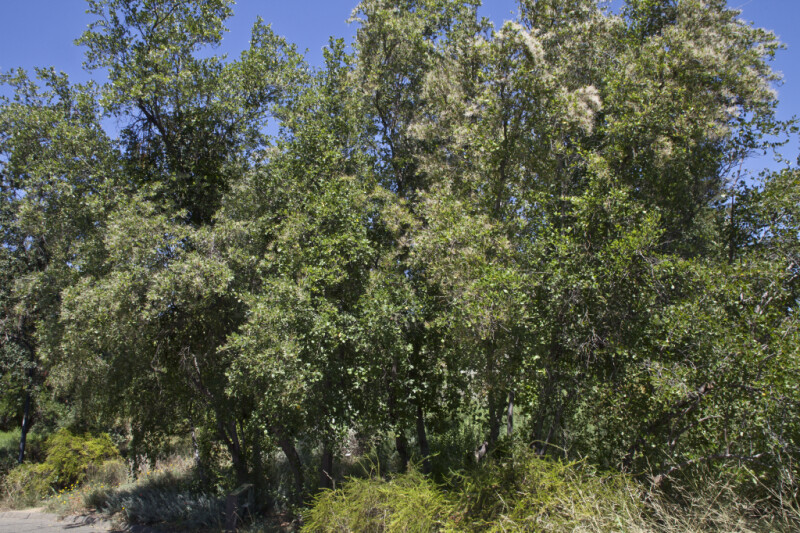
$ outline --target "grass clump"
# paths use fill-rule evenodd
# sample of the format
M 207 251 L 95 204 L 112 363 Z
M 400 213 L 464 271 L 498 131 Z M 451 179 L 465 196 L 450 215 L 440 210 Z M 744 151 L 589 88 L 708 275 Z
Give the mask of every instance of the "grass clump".
M 321 493 L 304 516 L 304 531 L 335 532 L 360 531 L 374 532 L 473 531 L 601 531 L 644 530 L 644 508 L 642 494 L 635 482 L 620 474 L 601 474 L 583 462 L 564 462 L 540 457 L 523 449 L 503 457 L 497 456 L 484 464 L 454 476 L 444 485 L 438 485 L 415 469 L 387 480 L 374 476 L 368 479 L 350 479 L 340 489 Z
M 497 532 L 520 531 L 543 532 L 632 532 L 636 533 L 787 532 L 800 530 L 800 516 L 795 505 L 774 509 L 763 499 L 746 499 L 737 488 L 736 479 L 705 476 L 697 485 L 663 491 L 618 472 L 603 472 L 584 461 L 567 461 L 537 455 L 526 447 L 500 448 L 481 464 L 452 475 L 445 483 L 438 485 L 414 469 L 387 480 L 377 476 L 366 479 L 351 478 L 337 490 L 321 492 L 304 515 L 303 531 L 316 532 Z
M 51 479 L 51 471 L 43 464 L 22 464 L 11 470 L 6 477 L 3 484 L 3 505 L 12 508 L 21 508 L 32 507 L 38 504 L 41 500 L 52 492 Z
M 317 496 L 312 506 L 304 516 L 304 530 L 318 532 L 348 532 L 352 531 L 375 532 L 391 531 L 406 532 L 417 532 L 440 531 L 444 529 L 455 509 L 454 504 L 441 489 L 413 467 L 409 472 L 399 475 L 388 481 L 378 477 L 348 480 L 341 489 L 324 491 Z
M 506 455 L 504 454 L 469 472 L 457 475 L 453 482 L 459 487 L 458 494 L 459 504 L 469 530 L 492 531 L 520 530 L 525 531 L 612 531 L 638 529 L 643 523 L 643 494 L 636 483 L 620 473 L 601 473 L 583 461 L 564 462 L 557 459 L 540 457 L 525 447 Z
M 350 479 L 340 489 L 321 493 L 304 516 L 304 531 L 323 532 L 365 531 L 369 532 L 544 531 L 563 532 L 586 531 L 644 531 L 644 508 L 642 494 L 636 483 L 621 474 L 601 474 L 583 462 L 566 462 L 540 457 L 525 448 L 509 453 L 499 453 L 483 464 L 450 477 L 447 483 L 439 486 L 415 469 L 387 480 L 374 476 L 368 479 Z

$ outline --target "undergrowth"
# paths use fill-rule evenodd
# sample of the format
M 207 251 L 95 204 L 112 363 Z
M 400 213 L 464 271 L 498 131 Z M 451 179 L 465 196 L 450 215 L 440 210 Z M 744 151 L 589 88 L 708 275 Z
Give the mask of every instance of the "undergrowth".
M 455 510 L 453 503 L 441 489 L 413 467 L 408 473 L 397 476 L 388 482 L 379 477 L 353 479 L 338 490 L 322 492 L 304 517 L 306 531 L 340 532 L 357 531 L 369 532 L 392 531 L 435 531 L 442 530 Z
M 94 436 L 89 434 L 79 435 L 73 434 L 66 429 L 62 429 L 48 437 L 44 444 L 45 454 L 44 461 L 40 463 L 24 463 L 15 467 L 8 472 L 2 484 L 2 488 L 4 505 L 15 508 L 29 507 L 35 505 L 47 497 L 70 491 L 83 484 L 91 473 L 104 466 L 110 460 L 121 462 L 121 458 L 118 451 L 107 434 Z
M 738 494 L 733 483 L 719 478 L 688 490 L 672 489 L 671 493 L 664 492 L 619 473 L 603 473 L 582 461 L 571 462 L 537 456 L 527 448 L 516 448 L 512 452 L 498 453 L 481 465 L 453 475 L 445 483 L 437 484 L 416 469 L 387 479 L 377 475 L 367 478 L 351 478 L 338 489 L 320 492 L 304 515 L 304 531 L 315 532 L 478 532 L 524 531 L 545 532 L 644 532 L 682 533 L 800 531 L 800 516 L 794 507 L 770 508 L 765 501 L 749 501 Z
M 11 470 L 17 466 L 17 461 L 19 452 L 20 430 L 21 429 L 17 428 L 11 431 L 0 432 L 0 485 Z M 26 460 L 32 462 L 37 462 L 44 459 L 44 439 L 39 433 L 33 432 L 29 432 L 27 436 L 26 449 Z
M 616 472 L 603 472 L 584 461 L 567 461 L 537 455 L 527 447 L 506 442 L 479 465 L 472 464 L 446 476 L 422 474 L 418 465 L 411 465 L 405 474 L 383 470 L 392 458 L 382 453 L 360 455 L 341 465 L 342 471 L 354 474 L 334 490 L 321 491 L 296 521 L 291 512 L 270 510 L 260 501 L 264 514 L 243 525 L 244 531 L 255 533 L 302 530 L 312 532 L 498 532 L 502 531 L 680 533 L 800 531 L 800 519 L 796 499 L 775 505 L 775 500 L 749 496 L 741 490 L 741 477 L 709 470 L 657 490 L 648 482 Z M 160 525 L 185 530 L 219 530 L 224 522 L 224 490 L 210 490 L 199 481 L 191 459 L 174 457 L 130 475 L 128 464 L 117 456 L 103 461 L 87 464 L 65 461 L 80 466 L 81 475 L 59 489 L 45 502 L 47 510 L 62 514 L 95 511 L 120 524 Z M 17 504 L 32 505 L 41 501 L 25 501 L 26 491 L 19 491 Z M 35 473 L 32 466 L 19 471 Z
M 172 527 L 193 529 L 204 528 L 220 528 L 224 521 L 224 501 L 214 495 L 198 490 L 195 483 L 193 471 L 188 461 L 177 458 L 173 459 L 143 473 L 136 479 L 118 486 L 92 486 L 85 490 L 83 495 L 84 507 L 91 508 L 120 522 L 145 525 L 166 524 Z

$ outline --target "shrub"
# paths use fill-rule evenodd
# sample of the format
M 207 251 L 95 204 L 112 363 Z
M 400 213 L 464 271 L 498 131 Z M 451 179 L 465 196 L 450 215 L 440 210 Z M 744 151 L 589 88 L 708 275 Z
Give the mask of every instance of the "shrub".
M 45 464 L 22 464 L 11 470 L 4 481 L 3 488 L 5 503 L 13 508 L 20 508 L 33 506 L 43 497 L 49 493 L 51 489 L 52 472 Z
M 18 428 L 7 432 L 0 432 L 0 485 L 4 478 L 11 470 L 17 466 L 17 461 L 19 449 L 20 429 Z M 43 450 L 44 446 L 44 439 L 39 433 L 29 432 L 27 436 L 26 449 L 26 460 L 30 462 L 35 462 L 43 460 L 44 456 Z
M 745 500 L 735 489 L 737 480 L 705 478 L 701 485 L 688 487 L 686 491 L 673 489 L 670 495 L 654 489 L 646 490 L 642 485 L 623 474 L 602 472 L 583 461 L 566 461 L 538 456 L 526 447 L 511 448 L 506 441 L 483 463 L 451 477 L 446 485 L 437 485 L 414 470 L 387 481 L 378 477 L 348 480 L 339 490 L 321 492 L 304 516 L 304 531 L 319 532 L 365 531 L 370 532 L 498 532 L 502 531 L 595 532 L 626 531 L 644 533 L 778 532 L 798 531 L 800 515 L 796 506 L 787 505 L 777 510 L 764 508 L 764 500 Z
M 39 464 L 25 464 L 17 466 L 8 473 L 4 483 L 5 498 L 10 505 L 17 507 L 31 504 L 46 496 L 51 492 L 73 487 L 85 481 L 91 469 L 99 467 L 108 459 L 120 460 L 118 451 L 106 434 L 95 437 L 88 434 L 82 436 L 74 434 L 63 428 L 49 437 L 45 443 L 46 455 L 44 462 Z
M 119 453 L 108 434 L 104 434 L 94 437 L 88 434 L 82 436 L 73 434 L 64 428 L 49 437 L 46 443 L 47 456 L 44 463 L 52 470 L 53 477 L 51 483 L 54 488 L 58 489 L 81 483 L 86 480 L 87 475 L 92 467 L 97 467 L 107 460 L 119 457 Z
M 0 479 L 1 481 L 16 464 L 19 441 L 19 430 L 6 432 L 0 432 Z

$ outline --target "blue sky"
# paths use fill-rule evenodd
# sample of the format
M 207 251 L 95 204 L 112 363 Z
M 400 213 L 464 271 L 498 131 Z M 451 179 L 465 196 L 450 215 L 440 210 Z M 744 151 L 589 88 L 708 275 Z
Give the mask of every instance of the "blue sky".
M 83 50 L 72 43 L 92 19 L 85 13 L 85 0 L 0 0 L 0 71 L 20 66 L 29 70 L 36 66 L 53 66 L 68 73 L 74 81 L 85 81 L 89 75 L 82 70 Z M 234 56 L 248 45 L 250 27 L 259 14 L 275 31 L 308 52 L 307 58 L 312 65 L 319 65 L 322 57 L 321 50 L 331 36 L 350 38 L 354 33 L 355 27 L 346 23 L 357 0 L 239 0 L 234 7 L 235 16 L 228 23 L 229 31 L 224 38 L 221 51 Z M 772 67 L 784 74 L 784 83 L 777 88 L 780 100 L 779 118 L 800 117 L 800 0 L 729 0 L 729 6 L 742 10 L 741 18 L 761 27 L 773 30 L 787 46 L 787 50 L 780 52 Z M 516 0 L 486 0 L 480 12 L 498 24 L 516 14 Z M 786 156 L 796 159 L 800 147 L 796 139 L 785 150 Z M 773 166 L 768 157 L 751 162 L 750 168 Z M 614 0 L 613 4 L 618 5 L 621 0 Z

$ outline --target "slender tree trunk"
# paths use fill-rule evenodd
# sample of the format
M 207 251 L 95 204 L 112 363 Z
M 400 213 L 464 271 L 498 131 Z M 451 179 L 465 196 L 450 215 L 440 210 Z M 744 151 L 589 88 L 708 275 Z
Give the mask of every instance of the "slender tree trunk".
M 555 413 L 554 418 L 549 428 L 547 437 L 542 445 L 541 452 L 542 455 L 547 453 L 549 447 L 556 432 L 560 427 L 561 423 L 561 419 L 565 406 L 566 402 L 561 402 L 558 407 Z
M 193 459 L 195 468 L 199 471 L 201 470 L 200 452 L 199 447 L 197 436 L 197 430 L 193 423 L 191 432 L 191 436 L 193 451 Z
M 253 469 L 251 478 L 252 482 L 261 501 L 262 508 L 267 510 L 271 505 L 271 499 L 267 494 L 267 482 L 263 467 L 264 465 L 261 446 L 259 439 L 255 438 L 251 446 L 252 450 L 251 453 Z
M 329 441 L 324 441 L 322 447 L 321 461 L 319 475 L 319 488 L 334 488 L 333 479 L 333 448 Z
M 514 397 L 514 391 L 510 391 L 508 396 L 507 419 L 507 434 L 510 438 L 513 432 L 513 419 Z
M 396 433 L 395 442 L 396 449 L 400 460 L 399 468 L 401 472 L 405 472 L 409 461 L 408 442 L 404 430 L 400 425 L 400 418 L 398 414 L 396 395 L 394 388 L 397 378 L 397 359 L 392 359 L 392 364 L 390 376 L 390 380 L 388 384 L 388 406 L 390 419 L 396 423 L 395 430 Z
M 540 407 L 537 411 L 537 418 L 536 423 L 534 427 L 532 438 L 533 446 L 538 452 L 543 438 L 542 434 L 544 421 L 544 416 L 543 411 Z
M 292 440 L 288 438 L 281 436 L 277 442 L 286 456 L 289 466 L 294 478 L 295 484 L 293 497 L 296 504 L 302 503 L 304 492 L 304 482 L 302 468 L 302 462 Z
M 26 393 L 25 400 L 19 447 L 18 463 L 22 464 L 24 460 L 27 436 L 31 423 L 30 411 L 31 403 L 30 389 L 26 389 Z
M 396 447 L 400 461 L 400 471 L 405 472 L 407 468 L 409 461 L 410 457 L 408 449 L 408 441 L 405 434 L 404 430 L 396 430 L 397 432 L 395 442 Z
M 498 379 L 495 375 L 495 346 L 493 340 L 488 340 L 485 347 L 486 363 L 486 372 L 489 383 L 488 397 L 487 400 L 488 404 L 489 428 L 488 445 L 489 449 L 493 449 L 498 441 L 500 432 L 500 411 L 503 409 L 498 410 L 498 404 L 502 403 L 498 396 L 497 383 Z
M 229 448 L 233 465 L 235 470 L 238 484 L 243 484 L 249 481 L 249 472 L 247 467 L 247 463 L 244 451 L 237 431 L 235 422 L 231 421 L 229 425 L 230 444 Z
M 489 442 L 485 441 L 479 445 L 475 451 L 474 455 L 476 463 L 478 463 L 487 455 L 488 451 L 488 443 Z
M 193 451 L 193 459 L 195 470 L 199 479 L 204 483 L 207 481 L 206 473 L 203 467 L 201 457 L 197 435 L 197 428 L 192 420 L 192 428 L 191 435 Z
M 735 257 L 737 229 L 735 224 L 735 220 L 736 198 L 734 194 L 731 198 L 730 217 L 729 246 L 729 252 L 728 263 L 733 264 Z
M 416 422 L 417 436 L 421 455 L 423 459 L 423 472 L 427 474 L 431 473 L 430 454 L 430 450 L 427 438 L 424 419 L 424 413 L 420 403 L 417 406 L 417 417 Z
M 489 448 L 493 449 L 499 439 L 502 407 L 498 409 L 497 404 L 498 404 L 496 392 L 492 389 L 490 389 L 488 398 L 489 418 L 489 435 L 488 440 Z

